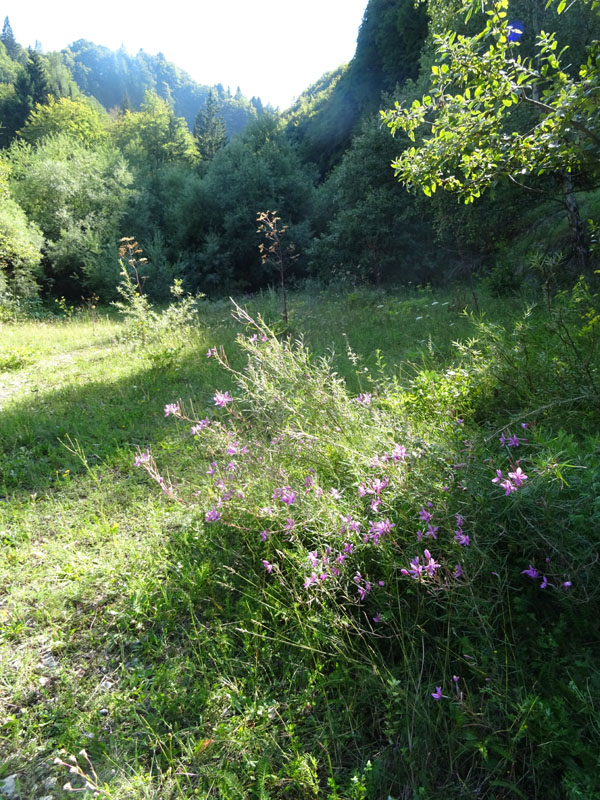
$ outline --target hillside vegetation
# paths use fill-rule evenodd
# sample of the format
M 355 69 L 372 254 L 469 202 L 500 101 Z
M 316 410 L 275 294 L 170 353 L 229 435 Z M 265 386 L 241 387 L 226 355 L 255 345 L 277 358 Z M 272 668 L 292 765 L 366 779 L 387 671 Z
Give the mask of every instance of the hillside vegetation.
M 352 62 L 323 77 L 282 114 L 218 87 L 200 87 L 160 56 L 118 54 L 81 40 L 60 54 L 23 50 L 6 20 L 0 36 L 0 631 L 0 796 L 13 800 L 58 800 L 72 795 L 124 800 L 310 800 L 600 799 L 598 524 L 600 520 L 600 326 L 599 273 L 600 1 L 484 0 L 369 0 Z
M 590 0 L 564 7 L 558 2 L 488 0 L 485 14 L 476 4 L 370 0 L 360 29 L 354 58 L 307 89 L 292 108 L 280 113 L 221 87 L 201 87 L 160 55 L 116 53 L 81 39 L 61 53 L 44 54 L 19 47 L 7 19 L 0 40 L 0 114 L 4 147 L 0 160 L 0 181 L 11 201 L 2 214 L 0 262 L 6 296 L 23 306 L 36 296 L 114 300 L 119 279 L 118 241 L 133 235 L 148 258 L 142 274 L 144 291 L 155 300 L 167 300 L 174 279 L 182 280 L 184 291 L 222 297 L 232 292 L 253 291 L 278 283 L 278 265 L 260 259 L 257 215 L 275 210 L 286 227 L 287 282 L 299 284 L 308 277 L 341 285 L 444 282 L 487 277 L 497 294 L 509 294 L 530 278 L 527 266 L 534 252 L 561 253 L 565 260 L 563 289 L 594 269 L 598 221 L 598 7 Z

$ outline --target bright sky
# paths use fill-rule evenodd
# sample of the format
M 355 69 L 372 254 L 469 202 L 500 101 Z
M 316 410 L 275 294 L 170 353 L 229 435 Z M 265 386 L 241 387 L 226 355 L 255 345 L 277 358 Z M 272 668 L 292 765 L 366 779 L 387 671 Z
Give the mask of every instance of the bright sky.
M 24 46 L 33 46 L 39 39 L 45 52 L 61 49 L 77 39 L 86 39 L 116 50 L 122 45 L 133 55 L 141 48 L 152 55 L 162 51 L 166 58 L 187 72 L 199 83 L 210 85 L 221 83 L 235 92 L 238 85 L 247 97 L 260 96 L 263 101 L 284 109 L 305 89 L 323 74 L 350 60 L 354 53 L 358 30 L 368 0 L 172 0 L 168 2 L 153 0 L 4 0 L 0 5 L 1 21 L 8 15 L 16 40 Z

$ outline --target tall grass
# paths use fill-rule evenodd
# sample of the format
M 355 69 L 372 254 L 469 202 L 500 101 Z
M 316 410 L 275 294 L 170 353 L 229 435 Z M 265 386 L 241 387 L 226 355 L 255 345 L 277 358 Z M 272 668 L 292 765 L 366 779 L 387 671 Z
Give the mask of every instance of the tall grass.
M 160 360 L 116 343 L 75 355 L 71 379 L 39 371 L 51 383 L 41 392 L 16 391 L 3 412 L 4 660 L 4 774 L 16 774 L 27 797 L 43 793 L 43 780 L 69 777 L 63 765 L 47 765 L 85 748 L 98 775 L 95 781 L 83 756 L 79 765 L 105 797 L 335 798 L 598 797 L 597 650 L 595 627 L 598 495 L 595 299 L 589 292 L 559 299 L 555 307 L 518 314 L 516 301 L 499 307 L 484 298 L 488 319 L 461 316 L 464 299 L 424 292 L 402 297 L 358 292 L 344 297 L 291 295 L 288 331 L 276 335 L 277 297 L 253 298 L 231 318 L 226 307 L 207 305 L 191 340 L 175 358 Z

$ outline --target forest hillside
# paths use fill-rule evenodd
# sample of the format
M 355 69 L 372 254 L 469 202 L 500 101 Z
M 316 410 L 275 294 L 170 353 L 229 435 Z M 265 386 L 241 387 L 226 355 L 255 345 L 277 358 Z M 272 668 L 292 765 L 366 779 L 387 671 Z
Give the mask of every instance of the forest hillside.
M 357 37 L 355 56 L 308 87 L 289 110 L 275 110 L 221 86 L 201 86 L 160 55 L 117 53 L 83 39 L 54 54 L 20 47 L 6 18 L 0 36 L 0 792 L 2 800 L 400 800 L 600 800 L 600 587 L 598 580 L 600 495 L 600 0 L 369 0 Z
M 116 53 L 81 39 L 59 54 L 25 50 L 16 42 L 7 18 L 0 41 L 1 179 L 11 202 L 3 210 L 7 251 L 2 257 L 4 283 L 15 296 L 115 299 L 119 279 L 118 240 L 133 235 L 145 252 L 144 291 L 155 300 L 167 300 L 173 280 L 181 280 L 185 291 L 217 296 L 269 286 L 279 280 L 277 268 L 259 257 L 256 218 L 261 211 L 276 210 L 286 228 L 285 247 L 290 249 L 286 277 L 293 285 L 310 277 L 325 282 L 408 284 L 484 278 L 500 292 L 512 292 L 524 281 L 536 280 L 529 267 L 532 252 L 562 252 L 572 273 L 589 262 L 587 254 L 594 245 L 598 203 L 596 122 L 582 122 L 584 114 L 595 116 L 595 71 L 595 49 L 599 18 L 593 2 L 576 3 L 559 15 L 559 5 L 520 0 L 509 9 L 525 30 L 502 57 L 536 58 L 542 69 L 541 82 L 519 96 L 513 89 L 471 79 L 473 98 L 449 102 L 453 84 L 430 83 L 436 57 L 457 63 L 479 57 L 464 44 L 480 25 L 481 14 L 466 20 L 460 4 L 413 4 L 411 0 L 370 0 L 359 31 L 354 59 L 308 88 L 291 108 L 279 113 L 220 86 L 200 86 L 161 55 Z M 427 110 L 419 101 L 425 95 L 431 111 L 445 106 L 448 130 L 433 137 L 425 149 L 416 150 L 426 132 L 415 128 Z M 412 170 L 392 169 L 391 163 L 411 152 Z M 579 109 L 572 93 L 581 95 L 589 83 L 588 104 Z M 404 120 L 393 110 L 415 105 L 414 117 Z M 461 165 L 458 155 L 461 136 L 470 155 Z M 445 30 L 460 36 L 452 46 L 442 43 Z M 525 71 L 511 78 L 515 86 L 527 77 Z M 460 196 L 465 185 L 474 185 L 471 195 Z M 472 166 L 481 175 L 472 183 Z M 557 107 L 572 102 L 572 112 Z

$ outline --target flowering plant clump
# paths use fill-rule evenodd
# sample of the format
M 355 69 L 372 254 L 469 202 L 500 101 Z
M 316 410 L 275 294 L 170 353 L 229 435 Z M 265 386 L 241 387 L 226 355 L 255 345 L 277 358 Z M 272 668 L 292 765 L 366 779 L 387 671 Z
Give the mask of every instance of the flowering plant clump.
M 168 501 L 184 504 L 207 549 L 213 548 L 212 578 L 228 590 L 227 603 L 241 597 L 252 619 L 235 627 L 255 654 L 265 641 L 291 663 L 312 657 L 328 675 L 355 670 L 365 688 L 353 676 L 345 686 L 357 684 L 363 707 L 373 708 L 374 697 L 384 710 L 373 741 L 380 742 L 382 729 L 393 743 L 404 733 L 405 720 L 448 715 L 458 753 L 467 752 L 473 741 L 463 731 L 483 731 L 477 754 L 497 735 L 500 743 L 509 725 L 522 726 L 527 713 L 527 670 L 510 662 L 520 648 L 508 638 L 501 658 L 497 642 L 511 635 L 505 603 L 512 603 L 510 611 L 529 620 L 527 603 L 566 605 L 577 594 L 580 575 L 572 588 L 570 562 L 537 519 L 557 471 L 548 465 L 532 428 L 525 437 L 515 437 L 505 425 L 505 449 L 498 452 L 497 433 L 481 434 L 463 410 L 460 417 L 453 398 L 445 413 L 426 419 L 409 411 L 415 395 L 383 381 L 372 381 L 370 394 L 354 396 L 333 368 L 332 358 L 313 358 L 302 341 L 282 341 L 263 324 L 237 309 L 237 319 L 248 328 L 237 340 L 247 359 L 244 368 L 233 370 L 222 347 L 211 347 L 206 355 L 225 372 L 216 389 L 209 387 L 202 412 L 188 414 L 182 401 L 165 398 L 164 415 L 180 422 L 185 445 L 194 455 L 194 469 L 180 479 L 164 477 L 149 449 L 138 452 L 134 462 L 159 484 Z M 438 735 L 435 725 L 427 727 L 427 740 Z M 501 716 L 510 708 L 510 722 Z
M 378 407 L 375 394 L 360 394 L 354 403 L 326 360 L 313 364 L 302 343 L 282 343 L 260 322 L 253 321 L 238 308 L 238 317 L 257 331 L 237 341 L 249 356 L 245 371 L 233 373 L 222 348 L 211 347 L 206 353 L 234 377 L 238 385 L 240 410 L 223 417 L 234 400 L 229 390 L 216 390 L 212 402 L 217 415 L 188 419 L 179 401 L 166 404 L 163 414 L 187 420 L 211 460 L 205 474 L 208 480 L 194 491 L 190 500 L 197 507 L 202 499 L 204 521 L 261 533 L 250 540 L 264 544 L 260 559 L 270 576 L 274 569 L 270 559 L 285 542 L 285 559 L 304 591 L 338 586 L 343 593 L 354 582 L 359 601 L 366 601 L 377 576 L 363 576 L 361 562 L 368 558 L 371 570 L 387 570 L 383 563 L 408 559 L 409 566 L 399 568 L 399 574 L 425 585 L 450 588 L 456 579 L 464 579 L 464 557 L 459 561 L 458 551 L 472 546 L 472 534 L 465 532 L 463 514 L 449 509 L 447 499 L 437 511 L 430 499 L 416 503 L 415 513 L 422 526 L 417 530 L 417 542 L 428 538 L 437 544 L 436 557 L 426 548 L 422 555 L 411 554 L 406 521 L 411 482 L 418 487 L 428 450 L 388 412 Z M 518 461 L 505 479 L 500 469 L 492 480 L 510 495 L 524 486 L 528 478 Z M 167 495 L 176 496 L 175 486 L 161 475 L 148 450 L 136 457 L 135 464 L 144 467 Z M 503 432 L 500 442 L 512 449 L 527 441 Z M 456 463 L 444 478 L 462 487 L 455 473 L 468 464 Z M 367 553 L 373 549 L 381 551 L 379 562 Z M 365 417 L 361 407 L 369 405 L 371 416 Z M 281 563 L 276 574 L 283 577 L 286 568 Z M 391 438 L 382 437 L 382 428 L 391 431 Z M 462 440 L 464 454 L 473 446 Z M 277 465 L 290 461 L 286 472 Z
M 200 509 L 205 522 L 248 531 L 255 548 L 260 543 L 259 559 L 271 577 L 290 582 L 313 598 L 316 589 L 353 596 L 358 603 L 368 602 L 372 587 L 383 588 L 387 562 L 410 560 L 411 570 L 402 569 L 399 574 L 433 581 L 440 588 L 451 587 L 456 567 L 455 543 L 447 526 L 441 542 L 442 524 L 432 524 L 432 502 L 417 505 L 419 519 L 427 525 L 416 538 L 428 537 L 441 543 L 435 558 L 426 549 L 424 562 L 410 556 L 410 539 L 404 520 L 410 504 L 406 499 L 406 487 L 412 481 L 418 486 L 425 451 L 422 444 L 388 412 L 378 407 L 374 395 L 361 395 L 355 404 L 325 359 L 313 364 L 301 341 L 293 345 L 277 340 L 262 323 L 248 320 L 238 308 L 240 319 L 254 326 L 257 333 L 237 340 L 249 357 L 245 371 L 233 374 L 224 352 L 213 346 L 206 353 L 235 378 L 238 388 L 235 414 L 227 413 L 235 401 L 229 390 L 217 390 L 213 397 L 213 413 L 198 419 L 188 418 L 180 401 L 166 404 L 165 415 L 185 420 L 209 458 L 204 480 L 192 487 L 188 503 Z M 144 467 L 166 492 L 176 493 L 171 483 L 161 478 L 153 460 L 141 461 L 139 456 L 135 464 Z M 468 536 L 462 535 L 459 545 L 468 545 Z M 370 405 L 370 415 L 365 418 L 364 405 Z M 371 552 L 381 553 L 374 561 Z

